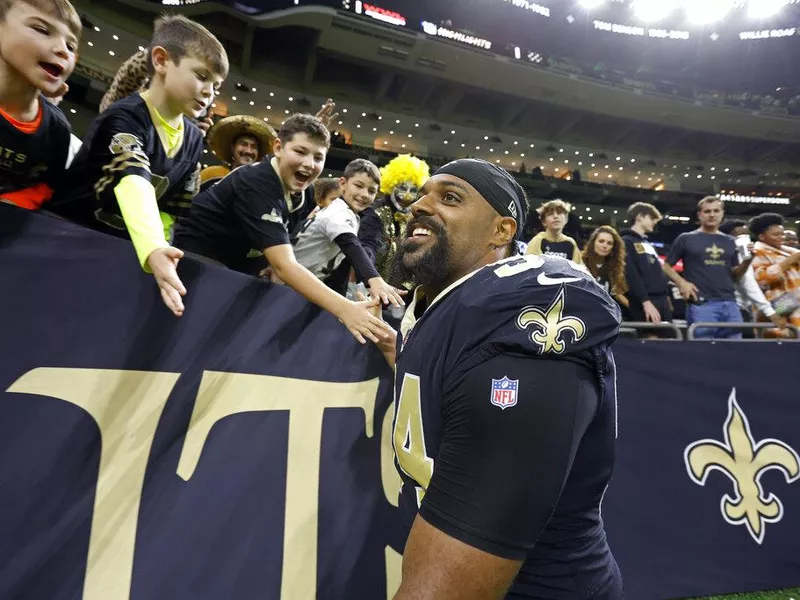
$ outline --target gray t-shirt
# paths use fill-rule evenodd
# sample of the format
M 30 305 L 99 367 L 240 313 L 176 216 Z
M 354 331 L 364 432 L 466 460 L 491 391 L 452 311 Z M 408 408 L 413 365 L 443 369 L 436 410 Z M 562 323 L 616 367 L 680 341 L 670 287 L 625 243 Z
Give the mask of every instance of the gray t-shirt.
M 735 300 L 735 287 L 731 269 L 739 263 L 734 238 L 722 233 L 710 234 L 699 231 L 680 234 L 672 246 L 667 262 L 673 267 L 682 258 L 684 267 L 683 277 L 698 287 L 700 296 L 705 300 Z

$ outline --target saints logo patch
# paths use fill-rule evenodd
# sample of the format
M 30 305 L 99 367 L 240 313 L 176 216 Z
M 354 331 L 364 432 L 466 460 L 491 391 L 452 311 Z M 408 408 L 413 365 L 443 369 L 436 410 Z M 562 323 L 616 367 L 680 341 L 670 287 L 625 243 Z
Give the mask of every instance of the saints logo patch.
M 552 353 L 563 354 L 566 349 L 564 334 L 568 333 L 572 338 L 573 343 L 582 339 L 586 333 L 585 323 L 577 317 L 564 316 L 565 290 L 562 286 L 552 303 L 544 310 L 534 306 L 524 307 L 517 317 L 516 324 L 519 329 L 526 330 L 530 329 L 530 339 L 537 347 L 540 354 Z
M 766 524 L 779 522 L 783 518 L 784 508 L 779 498 L 772 493 L 765 494 L 761 484 L 762 474 L 774 469 L 782 472 L 787 482 L 791 483 L 800 478 L 800 458 L 795 450 L 780 440 L 767 438 L 756 443 L 746 416 L 736 401 L 735 388 L 729 398 L 729 411 L 724 427 L 724 443 L 711 439 L 697 441 L 687 447 L 684 454 L 685 463 L 690 479 L 703 487 L 711 472 L 717 470 L 730 479 L 734 487 L 734 495 L 723 495 L 720 507 L 723 519 L 731 525 L 745 525 L 752 538 L 759 544 L 763 542 Z
M 126 133 L 118 133 L 113 136 L 108 148 L 113 154 L 118 155 L 129 153 L 143 153 L 142 144 L 138 137 L 132 134 Z

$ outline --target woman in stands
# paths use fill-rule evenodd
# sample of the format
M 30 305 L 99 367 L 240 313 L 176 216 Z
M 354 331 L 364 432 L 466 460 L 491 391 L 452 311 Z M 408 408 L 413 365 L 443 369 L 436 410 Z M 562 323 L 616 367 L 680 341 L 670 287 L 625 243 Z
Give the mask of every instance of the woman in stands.
M 625 261 L 626 257 L 625 244 L 616 230 L 612 227 L 604 225 L 594 230 L 583 250 L 582 255 L 584 264 L 595 278 L 623 308 L 627 308 L 629 304 L 627 298 L 623 295 L 629 290 L 625 278 Z

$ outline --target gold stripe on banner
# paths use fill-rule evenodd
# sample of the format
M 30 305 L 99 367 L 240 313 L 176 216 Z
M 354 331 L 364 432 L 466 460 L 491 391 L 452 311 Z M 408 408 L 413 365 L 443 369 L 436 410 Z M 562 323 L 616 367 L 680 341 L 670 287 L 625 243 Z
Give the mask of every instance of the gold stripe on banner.
M 179 377 L 179 373 L 64 368 L 39 368 L 27 372 L 8 388 L 8 392 L 47 396 L 63 400 L 84 409 L 96 422 L 101 435 L 101 455 L 91 528 L 83 600 L 128 600 L 130 594 L 137 524 L 147 462 L 157 426 L 168 397 Z
M 375 406 L 379 379 L 356 383 L 340 383 L 320 382 L 269 376 L 208 371 L 204 373 L 177 469 L 178 475 L 188 482 L 195 471 L 208 436 L 216 423 L 230 415 L 260 411 L 289 411 L 289 427 L 281 600 L 309 600 L 316 597 L 319 496 L 319 479 L 323 415 L 326 408 L 350 408 L 364 410 L 366 435 L 369 439 L 374 436 Z

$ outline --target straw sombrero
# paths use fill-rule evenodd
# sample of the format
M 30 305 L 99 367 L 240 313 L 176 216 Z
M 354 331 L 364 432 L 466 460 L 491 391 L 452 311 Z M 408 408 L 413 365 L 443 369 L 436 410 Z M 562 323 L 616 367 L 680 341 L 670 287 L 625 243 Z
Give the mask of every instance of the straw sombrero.
M 262 120 L 248 115 L 238 115 L 224 118 L 214 125 L 208 132 L 207 143 L 215 155 L 222 161 L 226 163 L 232 163 L 232 145 L 237 138 L 246 134 L 254 137 L 258 140 L 260 152 L 259 160 L 272 152 L 273 143 L 277 136 L 274 129 Z

